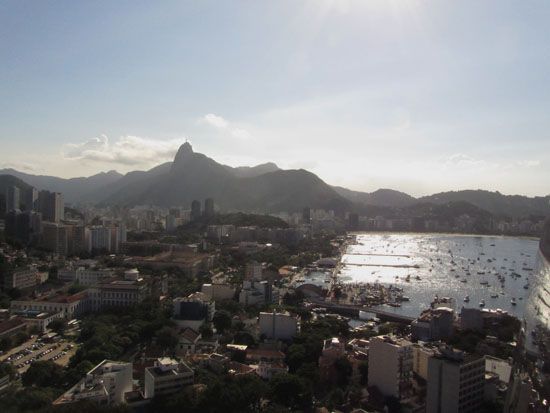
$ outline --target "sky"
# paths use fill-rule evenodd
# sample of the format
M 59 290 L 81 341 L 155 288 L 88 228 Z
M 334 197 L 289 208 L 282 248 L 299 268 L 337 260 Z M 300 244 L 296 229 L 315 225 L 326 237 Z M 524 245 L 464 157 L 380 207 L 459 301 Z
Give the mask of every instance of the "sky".
M 146 1 L 49 1 L 5 0 L 0 3 L 0 167 L 11 167 L 25 172 L 65 177 L 86 176 L 113 169 L 122 173 L 149 168 L 172 159 L 180 145 L 188 139 L 196 150 L 230 166 L 251 165 L 271 161 L 286 169 L 308 168 L 330 184 L 365 191 L 391 187 L 417 196 L 448 190 L 473 189 L 497 190 L 506 194 L 549 195 L 550 187 L 550 1 L 516 1 L 499 0 L 423 1 L 408 0 Z

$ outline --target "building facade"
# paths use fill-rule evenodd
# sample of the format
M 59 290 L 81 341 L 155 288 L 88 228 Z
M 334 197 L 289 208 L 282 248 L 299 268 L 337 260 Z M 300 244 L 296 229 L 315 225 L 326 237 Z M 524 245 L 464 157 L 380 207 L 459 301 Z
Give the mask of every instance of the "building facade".
M 411 388 L 410 380 L 413 368 L 413 348 L 412 343 L 407 340 L 388 336 L 377 336 L 370 339 L 369 354 L 369 369 L 368 382 L 369 386 L 376 386 L 381 393 L 385 396 L 392 396 L 401 399 L 409 396 Z

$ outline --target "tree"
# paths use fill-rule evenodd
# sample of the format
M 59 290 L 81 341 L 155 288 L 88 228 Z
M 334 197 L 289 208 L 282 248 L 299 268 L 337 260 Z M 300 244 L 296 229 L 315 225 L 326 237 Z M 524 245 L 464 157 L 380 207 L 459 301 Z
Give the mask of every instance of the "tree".
M 164 349 L 169 350 L 173 350 L 177 346 L 179 339 L 177 331 L 173 328 L 166 326 L 161 328 L 161 329 L 157 331 L 156 336 L 157 340 L 156 341 L 158 345 Z
M 2 337 L 0 340 L 0 351 L 5 351 L 9 350 L 12 346 L 12 341 L 10 337 L 8 336 L 6 337 Z
M 352 373 L 353 368 L 349 360 L 344 356 L 337 358 L 334 364 L 336 375 L 336 384 L 341 387 L 345 387 L 348 385 L 350 377 Z
M 55 319 L 48 324 L 48 328 L 49 328 L 53 331 L 59 334 L 63 334 L 67 326 L 67 324 L 64 320 L 60 319 Z
M 17 373 L 17 371 L 13 365 L 11 363 L 3 362 L 4 363 L 0 363 L 0 378 L 5 377 L 3 376 L 9 375 L 10 377 L 10 381 L 14 379 Z
M 344 404 L 345 400 L 345 395 L 342 389 L 338 387 L 331 390 L 328 396 L 328 403 L 330 407 L 334 409 L 336 406 L 340 406 Z
M 206 339 L 208 339 L 212 337 L 213 335 L 213 331 L 211 325 L 206 323 L 200 326 L 199 331 L 202 337 Z
M 291 372 L 295 372 L 303 363 L 309 359 L 308 355 L 307 355 L 305 346 L 301 344 L 293 344 L 288 348 L 287 355 L 287 363 Z
M 55 387 L 60 385 L 63 377 L 63 371 L 62 367 L 53 362 L 54 361 L 36 361 L 32 363 L 27 371 L 22 375 L 22 382 L 24 386 L 51 387 Z
M 362 385 L 366 385 L 368 382 L 368 362 L 364 361 L 366 362 L 361 362 L 358 367 L 360 375 L 361 376 L 360 381 Z
M 213 318 L 213 323 L 217 331 L 221 333 L 231 328 L 232 321 L 231 316 L 227 311 L 223 310 L 219 311 L 216 311 Z
M 257 343 L 253 335 L 247 331 L 239 331 L 235 333 L 234 338 L 234 343 L 236 344 L 240 344 L 250 346 L 252 346 Z
M 303 381 L 295 375 L 286 373 L 276 374 L 271 381 L 270 386 L 270 391 L 269 396 L 273 402 L 286 406 L 294 410 L 306 409 L 310 407 L 312 402 L 312 395 L 310 391 Z

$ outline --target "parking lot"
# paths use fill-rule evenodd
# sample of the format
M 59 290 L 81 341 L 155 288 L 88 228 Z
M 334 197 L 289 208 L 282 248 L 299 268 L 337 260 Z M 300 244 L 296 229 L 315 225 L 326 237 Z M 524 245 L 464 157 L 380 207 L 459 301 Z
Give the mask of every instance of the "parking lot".
M 34 361 L 41 360 L 51 360 L 62 366 L 66 366 L 70 358 L 76 351 L 76 345 L 65 339 L 60 339 L 55 342 L 49 343 L 44 343 L 39 339 L 33 338 L 17 348 L 0 357 L 1 360 L 9 362 L 17 368 L 19 374 L 24 373 Z

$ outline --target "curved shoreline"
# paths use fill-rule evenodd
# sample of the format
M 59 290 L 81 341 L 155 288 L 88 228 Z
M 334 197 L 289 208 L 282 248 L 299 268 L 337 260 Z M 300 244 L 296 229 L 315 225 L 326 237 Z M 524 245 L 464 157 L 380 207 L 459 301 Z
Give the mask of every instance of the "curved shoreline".
M 347 231 L 347 234 L 351 235 L 368 234 L 401 234 L 424 235 L 454 236 L 465 237 L 509 238 L 530 239 L 528 240 L 539 241 L 542 239 L 540 237 L 529 235 L 522 235 L 500 234 L 482 234 L 476 233 L 454 232 L 435 232 L 403 231 L 392 230 L 384 231 L 379 230 L 373 231 Z

